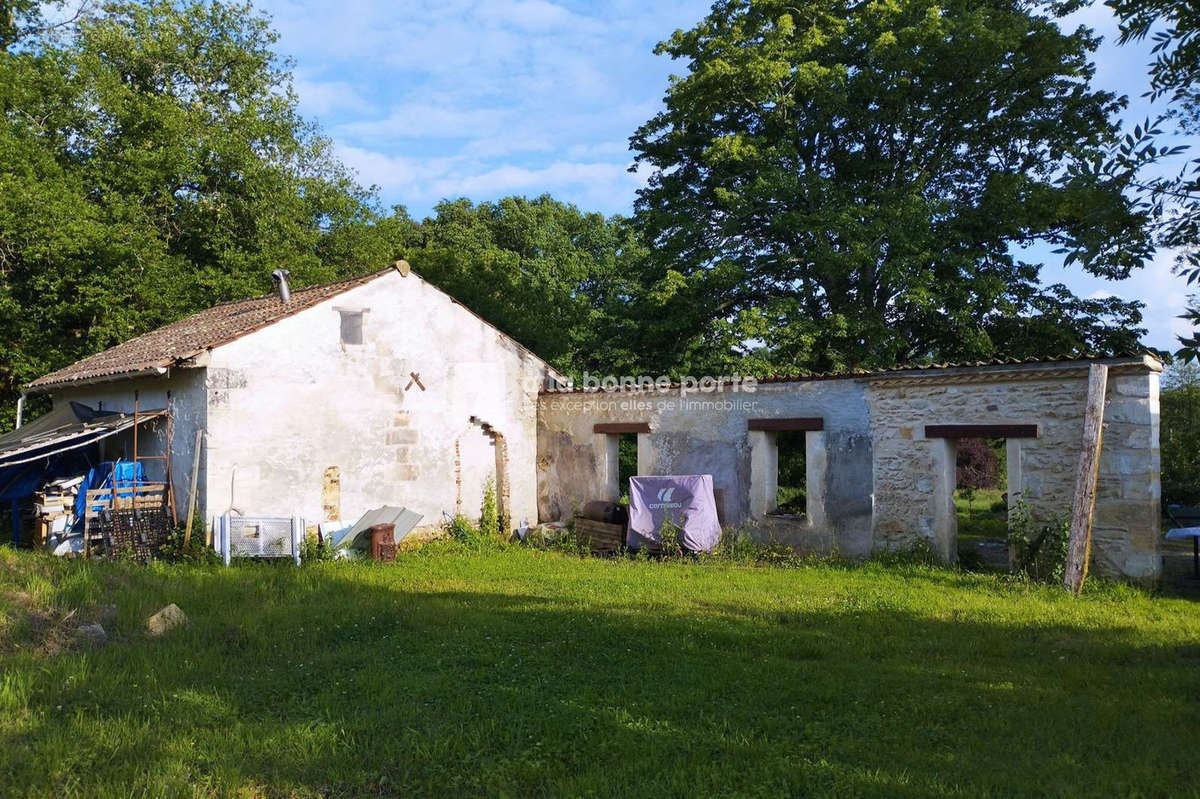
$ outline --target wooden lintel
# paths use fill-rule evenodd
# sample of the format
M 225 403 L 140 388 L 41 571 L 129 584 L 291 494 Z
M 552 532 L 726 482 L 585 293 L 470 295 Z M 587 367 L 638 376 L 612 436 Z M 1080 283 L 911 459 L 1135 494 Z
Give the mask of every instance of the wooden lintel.
M 1037 438 L 1041 435 L 1039 425 L 1035 424 L 949 424 L 945 425 L 925 425 L 925 438 L 949 438 L 953 439 L 970 438 Z
M 599 434 L 612 434 L 633 433 L 646 434 L 650 433 L 650 425 L 646 422 L 614 422 L 612 423 L 596 423 L 593 428 L 593 432 Z
M 822 431 L 824 428 L 823 417 L 801 417 L 797 418 L 757 418 L 748 420 L 748 431 L 773 431 L 777 432 L 792 431 Z

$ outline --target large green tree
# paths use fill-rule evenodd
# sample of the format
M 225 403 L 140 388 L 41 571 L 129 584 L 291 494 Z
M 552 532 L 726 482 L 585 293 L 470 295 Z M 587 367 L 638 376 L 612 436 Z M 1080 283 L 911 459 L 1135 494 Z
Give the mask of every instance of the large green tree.
M 1177 253 L 1176 269 L 1193 285 L 1200 279 L 1200 158 L 1191 158 L 1178 172 L 1162 174 L 1157 170 L 1172 157 L 1183 153 L 1188 146 L 1171 139 L 1171 134 L 1191 140 L 1200 135 L 1200 5 L 1193 0 L 1108 0 L 1107 4 L 1121 19 L 1121 43 L 1152 38 L 1153 61 L 1149 65 L 1149 96 L 1154 100 L 1166 100 L 1169 107 L 1164 117 L 1151 124 L 1136 127 L 1122 145 L 1114 164 L 1135 174 L 1152 174 L 1146 178 L 1137 178 L 1137 189 L 1155 213 L 1157 243 Z M 1200 331 L 1181 338 L 1180 355 L 1193 361 L 1200 353 Z M 1194 296 L 1186 316 L 1196 327 L 1200 327 L 1200 304 Z
M 1137 305 L 1114 299 L 1077 299 L 1064 286 L 1040 284 L 1040 260 L 1054 250 L 1091 274 L 1121 279 L 1150 254 L 1144 211 L 1126 198 L 1127 178 L 1105 174 L 1097 165 L 1118 137 L 1114 118 L 1124 100 L 1090 86 L 1097 40 L 1087 28 L 1064 32 L 1056 18 L 1080 4 L 1018 0 L 821 0 L 798 5 L 784 0 L 718 0 L 705 20 L 659 45 L 659 51 L 688 64 L 686 74 L 673 80 L 661 110 L 631 140 L 638 162 L 652 174 L 635 207 L 652 253 L 642 277 L 646 289 L 632 306 L 641 322 L 641 348 L 661 364 L 690 368 L 829 369 L 881 366 L 927 358 L 961 359 L 1136 347 L 1141 316 Z
M 275 33 L 249 6 L 197 0 L 132 0 L 107 3 L 81 15 L 66 7 L 48 24 L 36 4 L 16 4 L 0 28 L 0 225 L 0 397 L 6 407 L 20 385 L 39 374 L 218 301 L 269 291 L 271 269 L 285 265 L 299 285 L 387 264 L 394 250 L 389 222 L 380 225 L 370 193 L 358 187 L 331 153 L 330 143 L 299 115 L 287 65 L 274 54 Z M 0 429 L 11 426 L 11 414 L 4 413 Z
M 476 204 L 464 199 L 440 202 L 431 218 L 406 235 L 405 255 L 421 275 L 561 369 L 573 372 L 596 370 L 624 372 L 634 368 L 640 359 L 628 347 L 633 321 L 624 310 L 637 286 L 633 267 L 642 253 L 626 220 L 581 211 L 546 195 L 533 199 L 514 197 Z

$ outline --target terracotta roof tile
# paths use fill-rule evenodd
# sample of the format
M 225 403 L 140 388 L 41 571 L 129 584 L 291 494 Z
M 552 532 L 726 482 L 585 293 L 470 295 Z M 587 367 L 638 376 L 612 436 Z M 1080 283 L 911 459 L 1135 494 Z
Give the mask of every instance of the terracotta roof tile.
M 32 390 L 56 388 L 81 381 L 123 376 L 167 368 L 215 347 L 232 341 L 370 281 L 390 271 L 390 267 L 374 273 L 314 287 L 293 289 L 288 304 L 282 303 L 276 293 L 217 305 L 127 341 L 32 381 L 27 387 Z

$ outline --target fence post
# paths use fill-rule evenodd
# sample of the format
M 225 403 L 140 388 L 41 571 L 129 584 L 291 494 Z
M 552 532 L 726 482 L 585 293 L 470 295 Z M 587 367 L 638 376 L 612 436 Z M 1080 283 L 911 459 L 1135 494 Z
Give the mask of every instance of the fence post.
M 229 522 L 228 513 L 220 517 L 220 543 L 222 559 L 225 566 L 229 566 L 231 562 Z
M 295 565 L 299 566 L 301 563 L 301 544 L 304 528 L 304 520 L 297 516 L 292 518 L 292 546 L 293 558 Z

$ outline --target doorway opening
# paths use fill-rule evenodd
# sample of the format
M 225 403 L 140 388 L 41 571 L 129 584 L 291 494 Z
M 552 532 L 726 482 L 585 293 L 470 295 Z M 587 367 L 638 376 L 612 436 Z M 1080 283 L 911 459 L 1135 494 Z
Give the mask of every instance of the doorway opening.
M 608 422 L 593 425 L 593 432 L 598 437 L 596 443 L 603 458 L 603 470 L 606 492 L 604 498 L 608 501 L 627 505 L 629 500 L 629 479 L 639 474 L 639 457 L 640 451 L 639 436 L 650 434 L 649 424 L 645 422 Z
M 802 430 L 782 430 L 774 434 L 777 457 L 777 475 L 775 503 L 770 515 L 801 518 L 807 515 L 807 464 L 806 460 L 807 432 Z
M 630 478 L 637 475 L 638 453 L 638 434 L 631 432 L 617 434 L 618 462 L 618 488 L 620 504 L 628 506 L 629 502 L 629 482 Z
M 957 553 L 959 562 L 968 570 L 1007 571 L 1009 567 L 1008 526 L 1009 497 L 1007 481 L 1007 441 L 1003 438 L 968 437 L 956 441 L 954 499 L 957 533 Z

